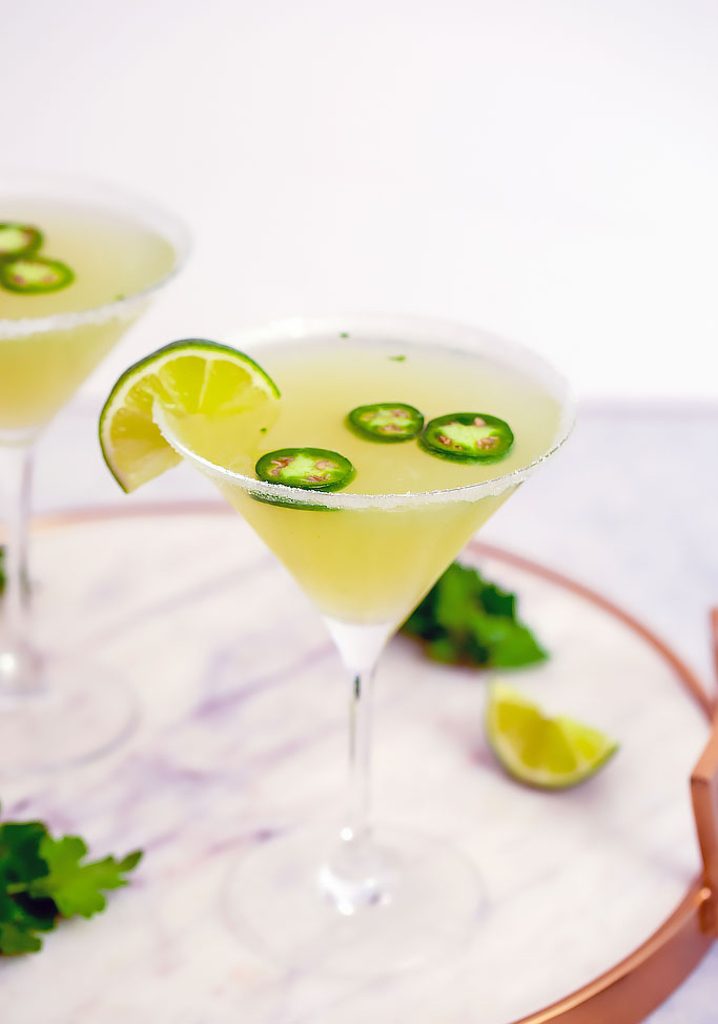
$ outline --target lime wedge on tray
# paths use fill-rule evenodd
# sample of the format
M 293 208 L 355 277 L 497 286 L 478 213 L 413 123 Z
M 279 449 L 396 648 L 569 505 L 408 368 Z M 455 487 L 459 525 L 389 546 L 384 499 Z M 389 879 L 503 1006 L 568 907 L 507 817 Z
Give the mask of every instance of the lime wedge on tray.
M 600 731 L 565 717 L 550 718 L 544 715 L 539 707 L 527 700 L 516 689 L 501 683 L 494 683 L 490 689 L 486 715 L 486 731 L 489 742 L 500 763 L 510 775 L 522 782 L 538 788 L 563 789 L 572 787 L 592 777 L 617 752 L 618 744 Z
M 108 467 L 124 491 L 130 492 L 179 463 L 181 459 L 164 438 L 152 416 L 156 401 L 168 413 L 177 418 L 202 416 L 222 429 L 224 425 L 233 431 L 239 448 L 243 448 L 242 423 L 246 424 L 246 430 L 254 435 L 257 413 L 275 405 L 280 393 L 272 379 L 248 356 L 228 346 L 199 339 L 190 339 L 171 343 L 139 361 L 124 372 L 114 386 L 101 412 L 99 430 L 102 452 Z M 252 435 L 245 440 L 248 451 L 255 439 Z

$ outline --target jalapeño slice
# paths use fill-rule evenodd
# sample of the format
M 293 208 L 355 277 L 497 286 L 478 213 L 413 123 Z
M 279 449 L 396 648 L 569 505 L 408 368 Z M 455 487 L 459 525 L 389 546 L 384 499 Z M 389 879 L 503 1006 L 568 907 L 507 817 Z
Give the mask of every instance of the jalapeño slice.
M 463 462 L 486 462 L 497 461 L 505 456 L 510 450 L 514 441 L 514 436 L 508 423 L 499 418 L 485 413 L 469 412 L 448 414 L 434 419 L 428 423 L 420 441 L 425 450 L 432 454 Z
M 261 457 L 256 464 L 255 471 L 260 480 L 292 487 L 321 491 L 334 491 L 345 487 L 355 476 L 355 468 L 349 460 L 335 451 L 317 448 L 286 448 L 269 452 Z
M 41 247 L 43 240 L 42 233 L 34 226 L 11 222 L 0 222 L 0 259 L 27 257 L 34 255 Z
M 347 422 L 356 433 L 365 438 L 375 441 L 394 443 L 409 440 L 416 437 L 422 430 L 424 423 L 424 418 L 421 412 L 411 405 L 398 402 L 390 402 L 359 406 L 349 412 Z
M 55 292 L 71 284 L 74 279 L 74 272 L 65 264 L 59 261 L 41 257 L 20 257 L 0 262 L 0 284 L 8 290 L 21 294 L 37 294 Z

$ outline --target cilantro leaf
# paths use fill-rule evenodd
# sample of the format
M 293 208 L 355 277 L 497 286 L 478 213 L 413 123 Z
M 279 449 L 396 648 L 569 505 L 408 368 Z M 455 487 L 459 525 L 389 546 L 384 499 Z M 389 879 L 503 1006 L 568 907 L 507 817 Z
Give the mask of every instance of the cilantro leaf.
M 0 595 L 2 594 L 5 588 L 6 579 L 5 570 L 5 548 L 2 546 L 0 546 Z
M 516 595 L 503 590 L 496 585 L 484 581 L 484 585 L 481 594 L 481 602 L 486 614 L 505 617 L 516 620 L 516 606 L 517 602 Z
M 125 876 L 137 866 L 142 855 L 138 850 L 118 860 L 111 856 L 94 862 L 83 862 L 88 848 L 80 837 L 72 836 L 54 839 L 41 821 L 0 823 L 0 955 L 15 955 L 36 952 L 42 948 L 41 933 L 53 930 L 60 917 L 79 915 L 88 917 L 106 907 L 104 892 L 128 884 Z
M 41 900 L 37 901 L 30 900 L 22 895 L 10 896 L 6 892 L 0 891 L 0 954 L 11 955 L 38 951 L 42 945 L 42 941 L 36 933 L 51 930 L 54 926 L 57 914 L 56 909 L 50 901 Z
M 489 653 L 488 663 L 492 666 L 505 668 L 518 667 L 539 662 L 547 658 L 547 654 L 534 637 L 528 627 L 510 618 L 476 614 L 472 624 L 474 638 L 480 639 L 481 644 Z
M 89 917 L 105 909 L 106 899 L 102 892 L 122 887 L 128 883 L 124 875 L 136 867 L 142 856 L 141 851 L 135 851 L 119 861 L 111 856 L 92 862 L 81 863 L 88 852 L 87 844 L 79 837 L 70 835 L 57 840 L 48 835 L 43 838 L 40 845 L 40 854 L 47 865 L 48 873 L 31 884 L 28 891 L 33 897 L 48 897 L 53 900 L 60 914 L 65 917 L 77 915 Z
M 48 831 L 41 822 L 7 823 L 0 825 L 0 953 L 11 955 L 40 950 L 42 942 L 35 933 L 53 928 L 58 911 L 52 902 L 44 899 L 34 900 L 27 895 L 28 884 L 35 878 L 47 872 L 47 867 L 39 852 L 41 843 Z
M 42 822 L 33 822 L 15 823 L 9 822 L 0 825 L 0 884 L 4 885 L 28 881 L 46 873 L 47 867 L 40 855 L 40 844 L 47 834 L 47 830 Z
M 15 955 L 39 951 L 42 947 L 42 940 L 36 935 L 31 927 L 21 926 L 14 922 L 5 921 L 0 923 L 0 953 L 7 955 Z M 3 910 L 0 906 L 0 914 Z
M 520 667 L 545 660 L 548 655 L 530 629 L 517 618 L 517 599 L 515 595 L 484 579 L 477 570 L 453 562 L 402 627 L 404 632 L 425 641 L 428 656 L 443 663 L 473 665 L 483 667 Z

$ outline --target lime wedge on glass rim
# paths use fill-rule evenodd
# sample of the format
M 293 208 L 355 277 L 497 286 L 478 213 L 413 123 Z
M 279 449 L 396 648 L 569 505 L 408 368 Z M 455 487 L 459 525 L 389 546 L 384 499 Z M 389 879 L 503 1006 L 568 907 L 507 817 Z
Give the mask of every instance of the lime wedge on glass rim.
M 527 700 L 516 689 L 501 683 L 493 683 L 490 688 L 486 713 L 486 732 L 490 745 L 502 766 L 511 776 L 530 786 L 546 789 L 566 789 L 585 781 L 595 775 L 618 750 L 618 744 L 600 731 L 563 716 L 552 718 L 545 716 L 539 707 Z
M 177 418 L 200 417 L 220 428 L 231 421 L 237 447 L 251 449 L 255 441 L 257 414 L 267 421 L 273 419 L 279 391 L 273 380 L 249 356 L 228 346 L 200 339 L 187 339 L 166 345 L 128 368 L 116 382 L 101 412 L 99 426 L 99 435 L 103 456 L 108 467 L 123 490 L 130 492 L 179 463 L 181 458 L 165 439 L 154 419 L 154 403 L 159 403 L 165 412 Z M 242 423 L 247 429 L 247 437 L 242 436 Z

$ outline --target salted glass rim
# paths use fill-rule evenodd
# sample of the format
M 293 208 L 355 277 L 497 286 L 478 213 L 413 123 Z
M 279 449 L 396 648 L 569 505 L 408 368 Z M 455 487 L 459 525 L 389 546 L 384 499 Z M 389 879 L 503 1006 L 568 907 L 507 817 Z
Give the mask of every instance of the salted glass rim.
M 52 174 L 0 168 L 0 198 L 31 198 L 37 195 L 49 200 L 65 200 L 101 206 L 110 211 L 125 212 L 136 220 L 156 230 L 172 246 L 175 256 L 172 267 L 155 282 L 120 299 L 79 310 L 16 318 L 0 317 L 0 340 L 16 339 L 50 331 L 71 330 L 90 324 L 99 325 L 116 318 L 122 319 L 131 317 L 137 308 L 176 277 L 186 264 L 192 246 L 189 228 L 183 219 L 155 199 L 113 183 L 81 175 L 57 173 Z
M 257 346 L 260 359 L 262 345 L 280 341 L 298 340 L 329 334 L 359 331 L 373 335 L 378 340 L 395 340 L 416 346 L 443 344 L 456 350 L 457 343 L 466 350 L 476 352 L 501 349 L 499 362 L 519 368 L 551 384 L 550 390 L 561 404 L 561 416 L 554 440 L 544 453 L 525 465 L 487 480 L 446 489 L 380 494 L 325 492 L 267 482 L 222 467 L 195 452 L 181 441 L 172 430 L 167 413 L 157 401 L 154 405 L 154 420 L 164 437 L 176 452 L 218 482 L 239 487 L 251 495 L 300 509 L 308 507 L 343 510 L 390 509 L 399 507 L 474 501 L 484 497 L 497 496 L 522 482 L 562 447 L 573 427 L 575 419 L 575 401 L 565 377 L 547 361 L 526 347 L 484 330 L 445 320 L 412 316 L 375 314 L 350 314 L 327 316 L 286 318 L 236 332 L 237 343 Z

